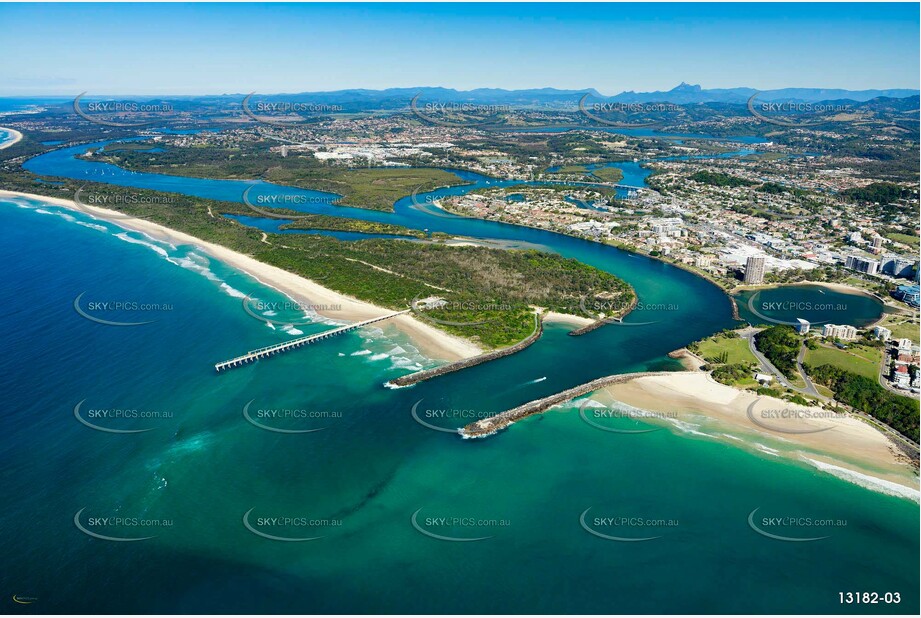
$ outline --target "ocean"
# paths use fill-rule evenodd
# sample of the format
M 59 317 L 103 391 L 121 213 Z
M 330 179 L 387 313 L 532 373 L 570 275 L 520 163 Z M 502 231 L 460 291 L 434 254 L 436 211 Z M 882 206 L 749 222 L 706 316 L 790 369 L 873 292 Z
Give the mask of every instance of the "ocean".
M 565 239 L 555 248 L 620 274 L 651 304 L 681 298 L 680 307 L 660 315 L 664 327 L 608 327 L 574 340 L 561 325 L 550 325 L 541 341 L 520 354 L 404 389 L 385 389 L 386 380 L 431 365 L 394 327 L 367 328 L 219 375 L 212 364 L 250 349 L 336 326 L 316 316 L 245 311 L 247 301 L 284 302 L 285 297 L 191 247 L 167 245 L 86 216 L 27 200 L 1 200 L 4 321 L 2 371 L 5 431 L 0 439 L 7 504 L 0 514 L 6 570 L 0 576 L 7 594 L 32 599 L 30 610 L 52 613 L 316 612 L 461 613 L 918 613 L 918 504 L 863 487 L 803 463 L 745 449 L 702 428 L 674 423 L 665 430 L 632 435 L 600 431 L 580 419 L 577 402 L 525 420 L 486 440 L 464 440 L 445 430 L 608 373 L 678 367 L 663 354 L 701 336 L 732 325 L 723 293 L 701 279 L 664 264 Z M 842 592 L 899 593 L 899 603 L 842 605 Z M 147 322 L 134 326 L 114 326 L 86 318 L 76 310 L 112 322 Z M 548 239 L 532 230 L 522 239 L 544 244 Z

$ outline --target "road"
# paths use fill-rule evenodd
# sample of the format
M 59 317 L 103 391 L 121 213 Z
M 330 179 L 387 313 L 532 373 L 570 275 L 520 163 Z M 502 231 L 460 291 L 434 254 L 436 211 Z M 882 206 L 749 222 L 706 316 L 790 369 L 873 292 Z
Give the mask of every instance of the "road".
M 740 331 L 741 337 L 747 340 L 750 350 L 759 362 L 763 373 L 771 375 L 783 386 L 798 391 L 775 366 L 756 348 L 755 341 L 755 335 L 764 329 L 750 327 Z
M 802 361 L 805 355 L 805 346 L 801 347 L 796 363 L 798 371 L 806 384 L 806 388 L 799 388 L 792 385 L 755 346 L 754 335 L 764 329 L 749 327 L 739 331 L 742 338 L 748 340 L 750 349 L 761 365 L 763 372 L 774 376 L 780 384 L 790 389 L 816 398 L 824 402 L 833 402 L 836 407 L 844 408 L 848 414 L 859 417 L 879 430 L 900 446 L 901 450 L 914 460 L 919 458 L 919 445 L 888 425 L 869 415 L 850 406 L 834 400 L 818 393 L 814 384 L 805 373 L 802 366 Z M 898 394 L 905 395 L 905 391 L 893 390 Z
M 887 371 L 888 367 L 887 360 L 889 359 L 889 355 L 884 351 L 880 362 L 878 374 L 878 380 L 881 386 L 893 393 L 898 395 L 917 399 L 921 398 L 921 395 L 914 393 L 909 390 L 896 389 L 889 380 L 884 377 L 884 375 Z
M 762 372 L 773 376 L 777 382 L 783 386 L 792 390 L 815 398 L 828 403 L 831 399 L 819 393 L 814 384 L 807 376 L 802 366 L 802 361 L 805 355 L 805 346 L 801 347 L 796 363 L 797 369 L 805 384 L 805 388 L 798 387 L 792 384 L 757 348 L 755 344 L 755 335 L 763 329 L 750 327 L 739 332 L 741 337 L 747 340 L 750 350 L 759 362 L 762 368 Z
M 807 387 L 801 391 L 825 402 L 831 401 L 831 399 L 819 393 L 819 392 L 812 381 L 806 373 L 802 365 L 807 349 L 803 343 L 796 360 L 796 364 L 797 370 Z

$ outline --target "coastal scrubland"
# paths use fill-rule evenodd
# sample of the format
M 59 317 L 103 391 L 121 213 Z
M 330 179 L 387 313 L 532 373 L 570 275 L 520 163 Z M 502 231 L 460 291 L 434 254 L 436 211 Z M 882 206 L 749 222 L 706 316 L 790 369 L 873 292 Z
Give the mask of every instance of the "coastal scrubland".
M 475 246 L 447 245 L 435 240 L 372 239 L 346 242 L 322 235 L 265 233 L 227 218 L 220 214 L 253 215 L 245 205 L 135 189 L 130 192 L 151 197 L 169 195 L 169 203 L 118 204 L 117 210 L 224 247 L 314 281 L 321 281 L 323 286 L 377 306 L 397 310 L 407 309 L 415 299 L 435 296 L 446 301 L 444 306 L 416 314 L 437 328 L 472 341 L 484 349 L 498 348 L 516 343 L 533 332 L 533 306 L 559 313 L 581 315 L 580 300 L 589 295 L 616 299 L 617 306 L 630 307 L 635 294 L 627 283 L 615 276 L 572 259 L 533 250 L 509 250 Z M 99 197 L 123 194 L 125 189 L 94 183 L 79 186 L 65 179 L 57 187 L 19 180 L 17 190 L 71 200 L 78 187 Z M 337 229 L 349 229 L 351 222 L 330 217 L 322 222 Z M 390 231 L 399 233 L 402 229 L 395 226 Z

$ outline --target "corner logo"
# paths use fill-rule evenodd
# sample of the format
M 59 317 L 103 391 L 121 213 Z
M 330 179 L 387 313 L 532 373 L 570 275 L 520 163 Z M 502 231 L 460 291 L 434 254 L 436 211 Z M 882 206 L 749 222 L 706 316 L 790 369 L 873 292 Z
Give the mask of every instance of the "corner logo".
M 33 597 L 18 595 L 13 595 L 12 598 L 13 601 L 19 604 L 27 605 L 32 603 L 38 600 L 38 597 Z
M 426 422 L 421 419 L 418 413 L 418 406 L 422 403 L 423 399 L 419 399 L 411 408 L 411 415 L 416 422 L 425 427 L 437 431 L 447 433 L 457 434 L 462 430 L 458 429 L 451 429 L 437 426 Z
M 455 122 L 439 120 L 423 113 L 418 106 L 418 100 L 422 95 L 421 91 L 410 100 L 410 108 L 413 114 L 423 121 L 433 124 L 445 127 L 460 128 L 473 128 L 486 125 L 492 122 L 488 119 L 484 119 L 476 121 L 462 122 Z M 437 108 L 447 112 L 447 104 L 443 104 L 439 105 L 435 104 Z M 427 107 L 433 104 L 428 104 Z
M 242 201 L 247 207 L 265 217 L 276 219 L 291 220 L 295 221 L 299 219 L 305 218 L 305 215 L 286 215 L 274 213 L 260 208 L 251 203 L 249 196 L 250 193 L 257 185 L 251 185 L 246 188 L 242 195 Z
M 91 206 L 84 203 L 82 199 L 82 195 L 84 191 L 84 187 L 82 185 L 74 194 L 73 201 L 79 210 L 89 215 L 94 216 L 97 214 L 91 209 L 96 208 L 105 208 L 106 204 L 100 204 L 95 206 Z M 140 217 L 123 213 L 112 211 L 106 215 L 106 220 L 127 219 L 147 219 L 151 217 L 148 215 Z
M 747 108 L 752 115 L 758 119 L 764 122 L 780 126 L 792 128 L 806 128 L 816 126 L 823 123 L 822 121 L 798 122 L 783 120 L 766 116 L 755 109 L 754 102 L 757 97 L 762 93 L 756 92 L 747 100 Z M 773 105 L 762 103 L 762 108 Z
M 242 105 L 242 109 L 245 115 L 258 122 L 278 127 L 290 127 L 299 124 L 298 120 L 290 121 L 286 121 L 276 120 L 258 116 L 251 110 L 249 103 L 255 93 L 251 91 L 243 100 Z
M 411 204 L 415 209 L 423 212 L 428 215 L 444 218 L 457 219 L 467 218 L 465 217 L 448 212 L 437 206 L 431 196 L 427 195 L 423 203 L 418 200 L 418 193 L 426 183 L 422 183 L 412 191 L 410 198 Z
M 755 306 L 755 300 L 761 293 L 760 289 L 748 299 L 747 305 L 750 311 L 762 319 L 772 323 L 783 325 L 798 326 L 800 322 L 796 321 L 788 321 L 775 319 L 761 313 Z M 812 325 L 826 324 L 829 320 L 809 320 Z
M 172 105 L 167 103 L 151 104 L 141 104 L 133 102 L 126 103 L 120 102 L 94 102 L 87 104 L 91 111 L 117 113 L 146 114 L 160 112 L 170 113 L 175 111 Z M 155 120 L 150 120 L 132 123 L 107 120 L 91 116 L 81 108 L 81 99 L 88 93 L 85 91 L 77 96 L 73 102 L 73 110 L 80 117 L 92 123 L 104 126 L 128 128 L 145 126 L 153 124 Z

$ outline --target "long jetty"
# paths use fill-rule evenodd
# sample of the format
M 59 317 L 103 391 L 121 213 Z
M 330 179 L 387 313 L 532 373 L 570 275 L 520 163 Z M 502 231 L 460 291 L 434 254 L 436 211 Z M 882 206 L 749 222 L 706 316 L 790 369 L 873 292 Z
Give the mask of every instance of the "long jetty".
M 458 431 L 465 438 L 482 438 L 493 434 L 526 417 L 543 412 L 555 405 L 571 400 L 586 394 L 614 384 L 626 382 L 641 377 L 668 375 L 675 372 L 637 372 L 603 377 L 552 395 L 547 397 L 532 401 L 517 407 L 471 423 Z
M 540 316 L 535 313 L 535 329 L 533 333 L 521 341 L 511 346 L 440 366 L 435 368 L 416 372 L 389 381 L 386 385 L 403 387 L 412 385 L 438 376 L 457 371 L 516 353 L 531 345 L 541 337 L 543 330 L 543 324 Z
M 253 350 L 232 359 L 215 364 L 215 370 L 218 372 L 242 366 L 249 363 L 326 339 L 381 321 L 400 315 L 408 313 L 411 309 L 407 309 L 334 329 L 317 334 L 303 337 Z

